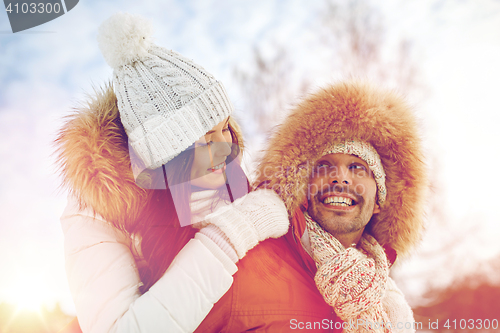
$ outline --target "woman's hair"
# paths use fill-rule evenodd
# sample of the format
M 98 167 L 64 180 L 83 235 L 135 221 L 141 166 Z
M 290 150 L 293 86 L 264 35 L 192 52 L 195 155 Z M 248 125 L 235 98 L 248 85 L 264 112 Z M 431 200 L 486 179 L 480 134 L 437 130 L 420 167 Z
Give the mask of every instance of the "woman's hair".
M 190 185 L 191 169 L 194 158 L 194 151 L 193 146 L 184 151 L 161 168 L 151 171 L 149 176 L 151 183 L 164 182 L 166 189 L 156 189 L 149 190 L 149 199 L 146 206 L 138 220 L 135 233 L 142 238 L 141 243 L 142 254 L 147 264 L 146 266 L 139 269 L 142 282 L 141 292 L 146 292 L 165 272 L 179 252 L 195 234 L 198 230 L 189 225 L 182 227 L 179 221 L 183 219 L 191 219 L 191 213 L 189 204 L 192 190 Z M 236 183 L 235 188 L 245 187 L 245 194 L 249 187 L 248 181 L 241 168 L 238 158 L 240 151 L 244 147 L 240 130 L 234 119 L 229 117 L 229 128 L 233 143 L 231 152 L 226 161 L 226 176 Z M 226 188 L 219 188 L 216 200 L 228 200 Z M 237 192 L 232 195 L 234 200 L 243 194 Z M 170 187 L 168 183 L 176 185 Z M 177 198 L 174 204 L 173 197 Z

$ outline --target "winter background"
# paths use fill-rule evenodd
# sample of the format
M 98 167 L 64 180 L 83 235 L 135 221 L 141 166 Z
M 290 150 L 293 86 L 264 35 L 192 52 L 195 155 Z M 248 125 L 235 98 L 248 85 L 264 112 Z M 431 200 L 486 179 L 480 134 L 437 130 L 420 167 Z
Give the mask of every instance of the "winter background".
M 248 145 L 245 163 L 250 172 L 272 129 L 301 96 L 327 83 L 354 76 L 368 79 L 404 93 L 415 109 L 421 125 L 432 186 L 428 199 L 426 232 L 421 245 L 413 256 L 394 269 L 393 275 L 412 306 L 424 316 L 433 317 L 425 310 L 444 302 L 458 285 L 474 294 L 480 286 L 488 286 L 487 295 L 500 288 L 500 214 L 498 207 L 500 184 L 500 121 L 498 95 L 500 88 L 500 0 L 384 0 L 254 0 L 250 1 L 190 0 L 101 1 L 81 0 L 73 10 L 50 22 L 23 32 L 12 34 L 6 12 L 0 11 L 0 202 L 0 332 L 49 332 L 57 330 L 75 313 L 64 270 L 63 239 L 59 218 L 66 204 L 66 192 L 59 188 L 52 143 L 65 115 L 97 86 L 101 86 L 111 78 L 112 71 L 102 58 L 96 42 L 97 28 L 101 22 L 117 11 L 141 14 L 153 20 L 156 43 L 179 52 L 203 66 L 224 84 L 233 102 Z M 445 311 L 434 308 L 434 316 L 452 315 Z M 500 301 L 489 305 L 498 316 Z M 485 312 L 476 312 L 476 318 L 485 317 Z

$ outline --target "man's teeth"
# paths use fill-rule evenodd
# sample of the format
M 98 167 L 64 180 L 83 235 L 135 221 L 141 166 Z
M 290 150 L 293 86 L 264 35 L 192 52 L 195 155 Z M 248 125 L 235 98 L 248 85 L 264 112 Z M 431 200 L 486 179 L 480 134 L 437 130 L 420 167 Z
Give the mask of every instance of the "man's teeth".
M 222 162 L 222 163 L 218 165 L 213 167 L 212 170 L 217 170 L 223 168 L 224 164 L 224 162 Z
M 334 196 L 330 196 L 332 197 L 327 197 L 323 202 L 324 204 L 328 204 L 334 206 L 351 206 L 352 204 L 352 199 L 344 197 Z

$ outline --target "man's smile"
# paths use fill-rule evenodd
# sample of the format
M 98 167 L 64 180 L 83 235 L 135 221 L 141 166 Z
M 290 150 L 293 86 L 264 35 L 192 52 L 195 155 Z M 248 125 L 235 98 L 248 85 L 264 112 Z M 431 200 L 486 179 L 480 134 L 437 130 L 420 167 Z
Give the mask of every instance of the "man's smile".
M 329 210 L 334 210 L 349 211 L 353 210 L 360 200 L 355 197 L 355 196 L 348 193 L 331 192 L 327 192 L 317 196 L 318 201 L 323 204 L 323 206 Z

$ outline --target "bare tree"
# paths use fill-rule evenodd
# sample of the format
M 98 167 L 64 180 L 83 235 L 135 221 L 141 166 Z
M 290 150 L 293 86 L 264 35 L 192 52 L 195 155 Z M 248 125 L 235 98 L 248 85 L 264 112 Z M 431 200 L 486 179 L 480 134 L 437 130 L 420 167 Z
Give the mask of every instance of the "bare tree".
M 428 323 L 432 323 L 430 332 L 498 332 L 500 325 L 498 315 L 500 308 L 500 304 L 498 300 L 500 296 L 500 286 L 491 279 L 491 275 L 498 277 L 500 272 L 499 267 L 500 258 L 496 258 L 485 265 L 479 266 L 477 271 L 461 277 L 456 277 L 450 285 L 443 288 L 429 288 L 425 295 L 432 301 L 428 304 L 414 308 L 415 321 L 424 323 L 424 328 L 430 328 Z
M 259 47 L 254 47 L 252 60 L 250 70 L 235 69 L 234 74 L 243 94 L 245 102 L 245 109 L 249 112 L 256 123 L 259 130 L 262 134 L 267 134 L 271 128 L 278 124 L 286 112 L 288 106 L 300 94 L 307 89 L 307 81 L 301 81 L 298 85 L 294 85 L 294 71 L 296 67 L 292 59 L 289 54 L 283 46 L 275 46 L 274 55 L 265 57 Z
M 384 17 L 378 8 L 373 5 L 370 0 L 350 0 L 346 1 L 334 0 L 326 0 L 321 16 L 321 20 L 324 28 L 322 32 L 323 39 L 331 51 L 333 62 L 337 64 L 335 70 L 340 72 L 345 76 L 367 78 L 378 83 L 397 88 L 404 93 L 409 93 L 418 87 L 418 66 L 412 58 L 412 42 L 405 38 L 399 38 L 396 42 L 394 47 L 390 48 L 387 39 L 387 32 L 384 26 Z M 392 50 L 385 57 L 383 51 L 388 48 Z
M 330 54 L 326 58 L 319 56 L 312 61 L 321 64 L 322 72 L 317 74 L 326 78 L 339 77 L 351 77 L 367 78 L 378 83 L 397 88 L 406 94 L 416 88 L 418 67 L 412 57 L 411 41 L 404 39 L 399 40 L 389 59 L 384 59 L 382 50 L 386 47 L 384 23 L 384 18 L 378 9 L 368 0 L 324 0 L 323 5 L 318 12 L 319 24 L 309 27 L 312 36 L 319 36 L 315 48 L 309 55 L 314 58 L 316 54 Z M 295 52 L 284 44 L 274 43 L 274 52 L 269 52 L 269 47 L 264 47 L 266 41 L 262 41 L 254 47 L 252 59 L 248 70 L 234 69 L 234 75 L 242 93 L 244 104 L 244 112 L 250 114 L 259 134 L 266 135 L 286 114 L 287 109 L 297 101 L 311 86 L 310 81 L 317 78 L 303 74 L 302 59 L 295 57 Z
M 322 22 L 325 28 L 323 32 L 324 38 L 327 43 L 331 45 L 331 49 L 338 60 L 340 61 L 339 66 L 343 71 L 357 75 L 366 75 L 372 72 L 380 72 L 380 56 L 382 45 L 383 35 L 382 18 L 380 13 L 370 6 L 367 1 L 359 0 L 346 1 L 348 2 L 334 1 L 325 1 L 325 9 L 322 13 Z

